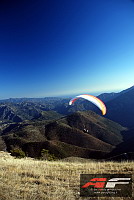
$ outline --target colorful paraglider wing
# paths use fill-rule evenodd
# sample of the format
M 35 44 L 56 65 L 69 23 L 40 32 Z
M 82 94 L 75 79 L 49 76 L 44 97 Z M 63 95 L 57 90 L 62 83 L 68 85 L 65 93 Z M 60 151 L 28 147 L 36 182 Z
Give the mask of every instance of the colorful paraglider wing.
M 70 100 L 69 105 L 72 105 L 77 99 L 82 98 L 86 99 L 86 100 L 90 101 L 94 104 L 101 110 L 103 115 L 107 114 L 106 113 L 106 107 L 104 103 L 98 98 L 94 96 L 86 94 L 84 94 L 82 95 L 76 96 L 76 97 Z

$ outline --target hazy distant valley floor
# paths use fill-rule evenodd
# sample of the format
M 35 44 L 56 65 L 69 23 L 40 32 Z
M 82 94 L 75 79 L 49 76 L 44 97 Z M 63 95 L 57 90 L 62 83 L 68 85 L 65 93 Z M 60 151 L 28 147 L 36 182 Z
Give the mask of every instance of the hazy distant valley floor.
M 100 173 L 117 173 L 132 174 L 134 171 L 134 162 L 97 162 L 90 160 L 78 158 L 72 158 L 64 159 L 61 161 L 44 161 L 36 160 L 29 158 L 18 159 L 11 157 L 9 153 L 3 152 L 1 150 L 0 155 L 0 200 L 19 200 L 23 199 L 28 200 L 56 200 L 56 199 L 60 200 L 67 199 L 65 200 L 86 199 L 105 199 L 103 200 L 110 199 L 108 200 L 114 199 L 121 200 L 130 199 L 134 199 L 132 198 L 81 198 L 79 195 L 79 181 L 81 173 L 93 174 Z

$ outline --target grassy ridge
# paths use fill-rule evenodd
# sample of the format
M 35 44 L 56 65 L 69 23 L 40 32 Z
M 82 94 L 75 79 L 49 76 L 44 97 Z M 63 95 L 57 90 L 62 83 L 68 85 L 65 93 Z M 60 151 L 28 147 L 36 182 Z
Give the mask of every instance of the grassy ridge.
M 45 161 L 41 161 L 28 158 L 20 159 L 16 159 L 11 157 L 9 153 L 0 152 L 0 200 L 23 200 L 21 199 L 30 200 L 62 200 L 64 199 L 69 200 L 86 199 L 86 200 L 91 198 L 80 198 L 79 193 L 79 182 L 80 174 L 83 173 L 125 173 L 132 174 L 134 170 L 134 162 L 124 162 L 120 163 L 114 162 L 97 162 L 85 159 L 75 159 L 77 158 L 66 159 L 63 161 L 57 161 L 53 162 Z M 117 198 L 118 200 L 122 200 L 131 199 L 133 198 Z M 105 200 L 116 199 L 116 198 L 101 198 Z

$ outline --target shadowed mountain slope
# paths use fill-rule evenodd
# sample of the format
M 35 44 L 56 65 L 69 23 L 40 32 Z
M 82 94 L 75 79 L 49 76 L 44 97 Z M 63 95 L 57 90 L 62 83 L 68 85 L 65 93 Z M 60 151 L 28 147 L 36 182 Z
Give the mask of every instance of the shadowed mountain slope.
M 29 156 L 36 157 L 40 157 L 42 149 L 48 149 L 52 153 L 54 153 L 57 157 L 61 157 L 76 156 L 90 158 L 90 157 L 95 158 L 102 158 L 108 153 L 112 151 L 115 147 L 117 145 L 122 142 L 122 138 L 121 131 L 125 129 L 118 124 L 102 117 L 98 115 L 91 111 L 87 111 L 85 112 L 77 112 L 70 115 L 54 121 L 52 122 L 40 121 L 22 122 L 15 124 L 11 124 L 2 131 L 1 134 L 7 146 L 7 150 L 9 151 L 15 147 L 19 147 L 23 149 Z
M 128 155 L 126 155 L 131 153 L 131 156 L 133 151 L 133 156 L 134 154 L 134 129 L 129 129 L 131 130 L 126 130 L 122 132 L 123 140 L 120 144 L 118 144 L 114 150 L 107 155 L 108 157 L 112 157 L 118 155 L 123 154 L 124 157 L 125 155 L 126 160 Z M 134 156 L 133 157 L 134 160 Z
M 108 102 L 107 103 L 107 112 L 106 117 L 114 121 L 115 121 L 123 126 L 130 127 L 128 128 L 133 128 L 134 126 L 134 118 L 133 120 L 134 112 L 134 87 L 133 87 L 126 92 L 125 93 L 123 92 L 117 97 L 114 99 Z

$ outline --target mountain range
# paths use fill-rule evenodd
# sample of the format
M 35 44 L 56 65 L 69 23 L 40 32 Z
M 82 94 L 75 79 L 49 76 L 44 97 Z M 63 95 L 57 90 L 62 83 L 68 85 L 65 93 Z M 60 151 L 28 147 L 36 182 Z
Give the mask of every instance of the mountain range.
M 53 117 L 54 112 L 58 116 L 54 116 L 54 119 L 55 118 L 67 115 L 75 112 L 80 111 L 92 110 L 101 115 L 101 113 L 99 109 L 94 105 L 88 101 L 81 99 L 77 101 L 71 106 L 68 105 L 70 99 L 68 98 L 60 98 L 54 97 L 56 98 L 49 97 L 51 98 L 24 98 L 0 100 L 0 120 L 6 120 L 16 122 L 18 122 L 26 120 L 30 120 L 40 118 L 49 119 L 48 113 L 46 111 L 52 111 L 50 112 L 49 112 L 50 118 L 51 120 Z M 116 122 L 121 124 L 123 126 L 131 128 L 134 127 L 134 122 L 133 118 L 134 112 L 134 86 L 131 87 L 118 93 L 104 93 L 98 96 L 106 105 L 107 109 L 107 113 L 105 117 L 110 119 Z
M 88 158 L 92 157 L 93 158 L 101 158 L 110 152 L 114 149 L 116 145 L 120 144 L 123 140 L 122 139 L 121 131 L 125 130 L 125 128 L 116 123 L 109 120 L 98 115 L 92 111 L 86 111 L 82 112 L 77 112 L 57 120 L 51 122 L 41 121 L 36 122 L 36 123 L 32 121 L 28 123 L 25 122 L 13 123 L 9 125 L 1 131 L 1 137 L 4 141 L 9 152 L 14 146 L 19 147 L 25 151 L 28 156 L 35 157 L 39 157 L 40 155 L 41 149 L 48 149 L 52 153 L 53 153 L 58 157 L 64 158 L 70 156 L 79 156 Z
M 102 118 L 101 113 L 94 105 L 87 101 L 80 99 L 72 106 L 68 106 L 69 98 L 30 98 L 10 99 L 0 100 L 0 150 L 6 149 L 9 151 L 16 147 L 21 148 L 28 156 L 35 157 L 40 157 L 42 149 L 46 149 L 59 158 L 63 158 L 71 156 L 99 159 L 108 159 L 112 157 L 115 157 L 119 154 L 127 153 L 134 152 L 133 141 L 134 143 L 134 122 L 133 118 L 134 114 L 134 86 L 118 93 L 104 93 L 98 96 L 102 100 L 105 102 L 107 109 L 107 114 Z M 131 153 L 131 157 L 133 157 Z

